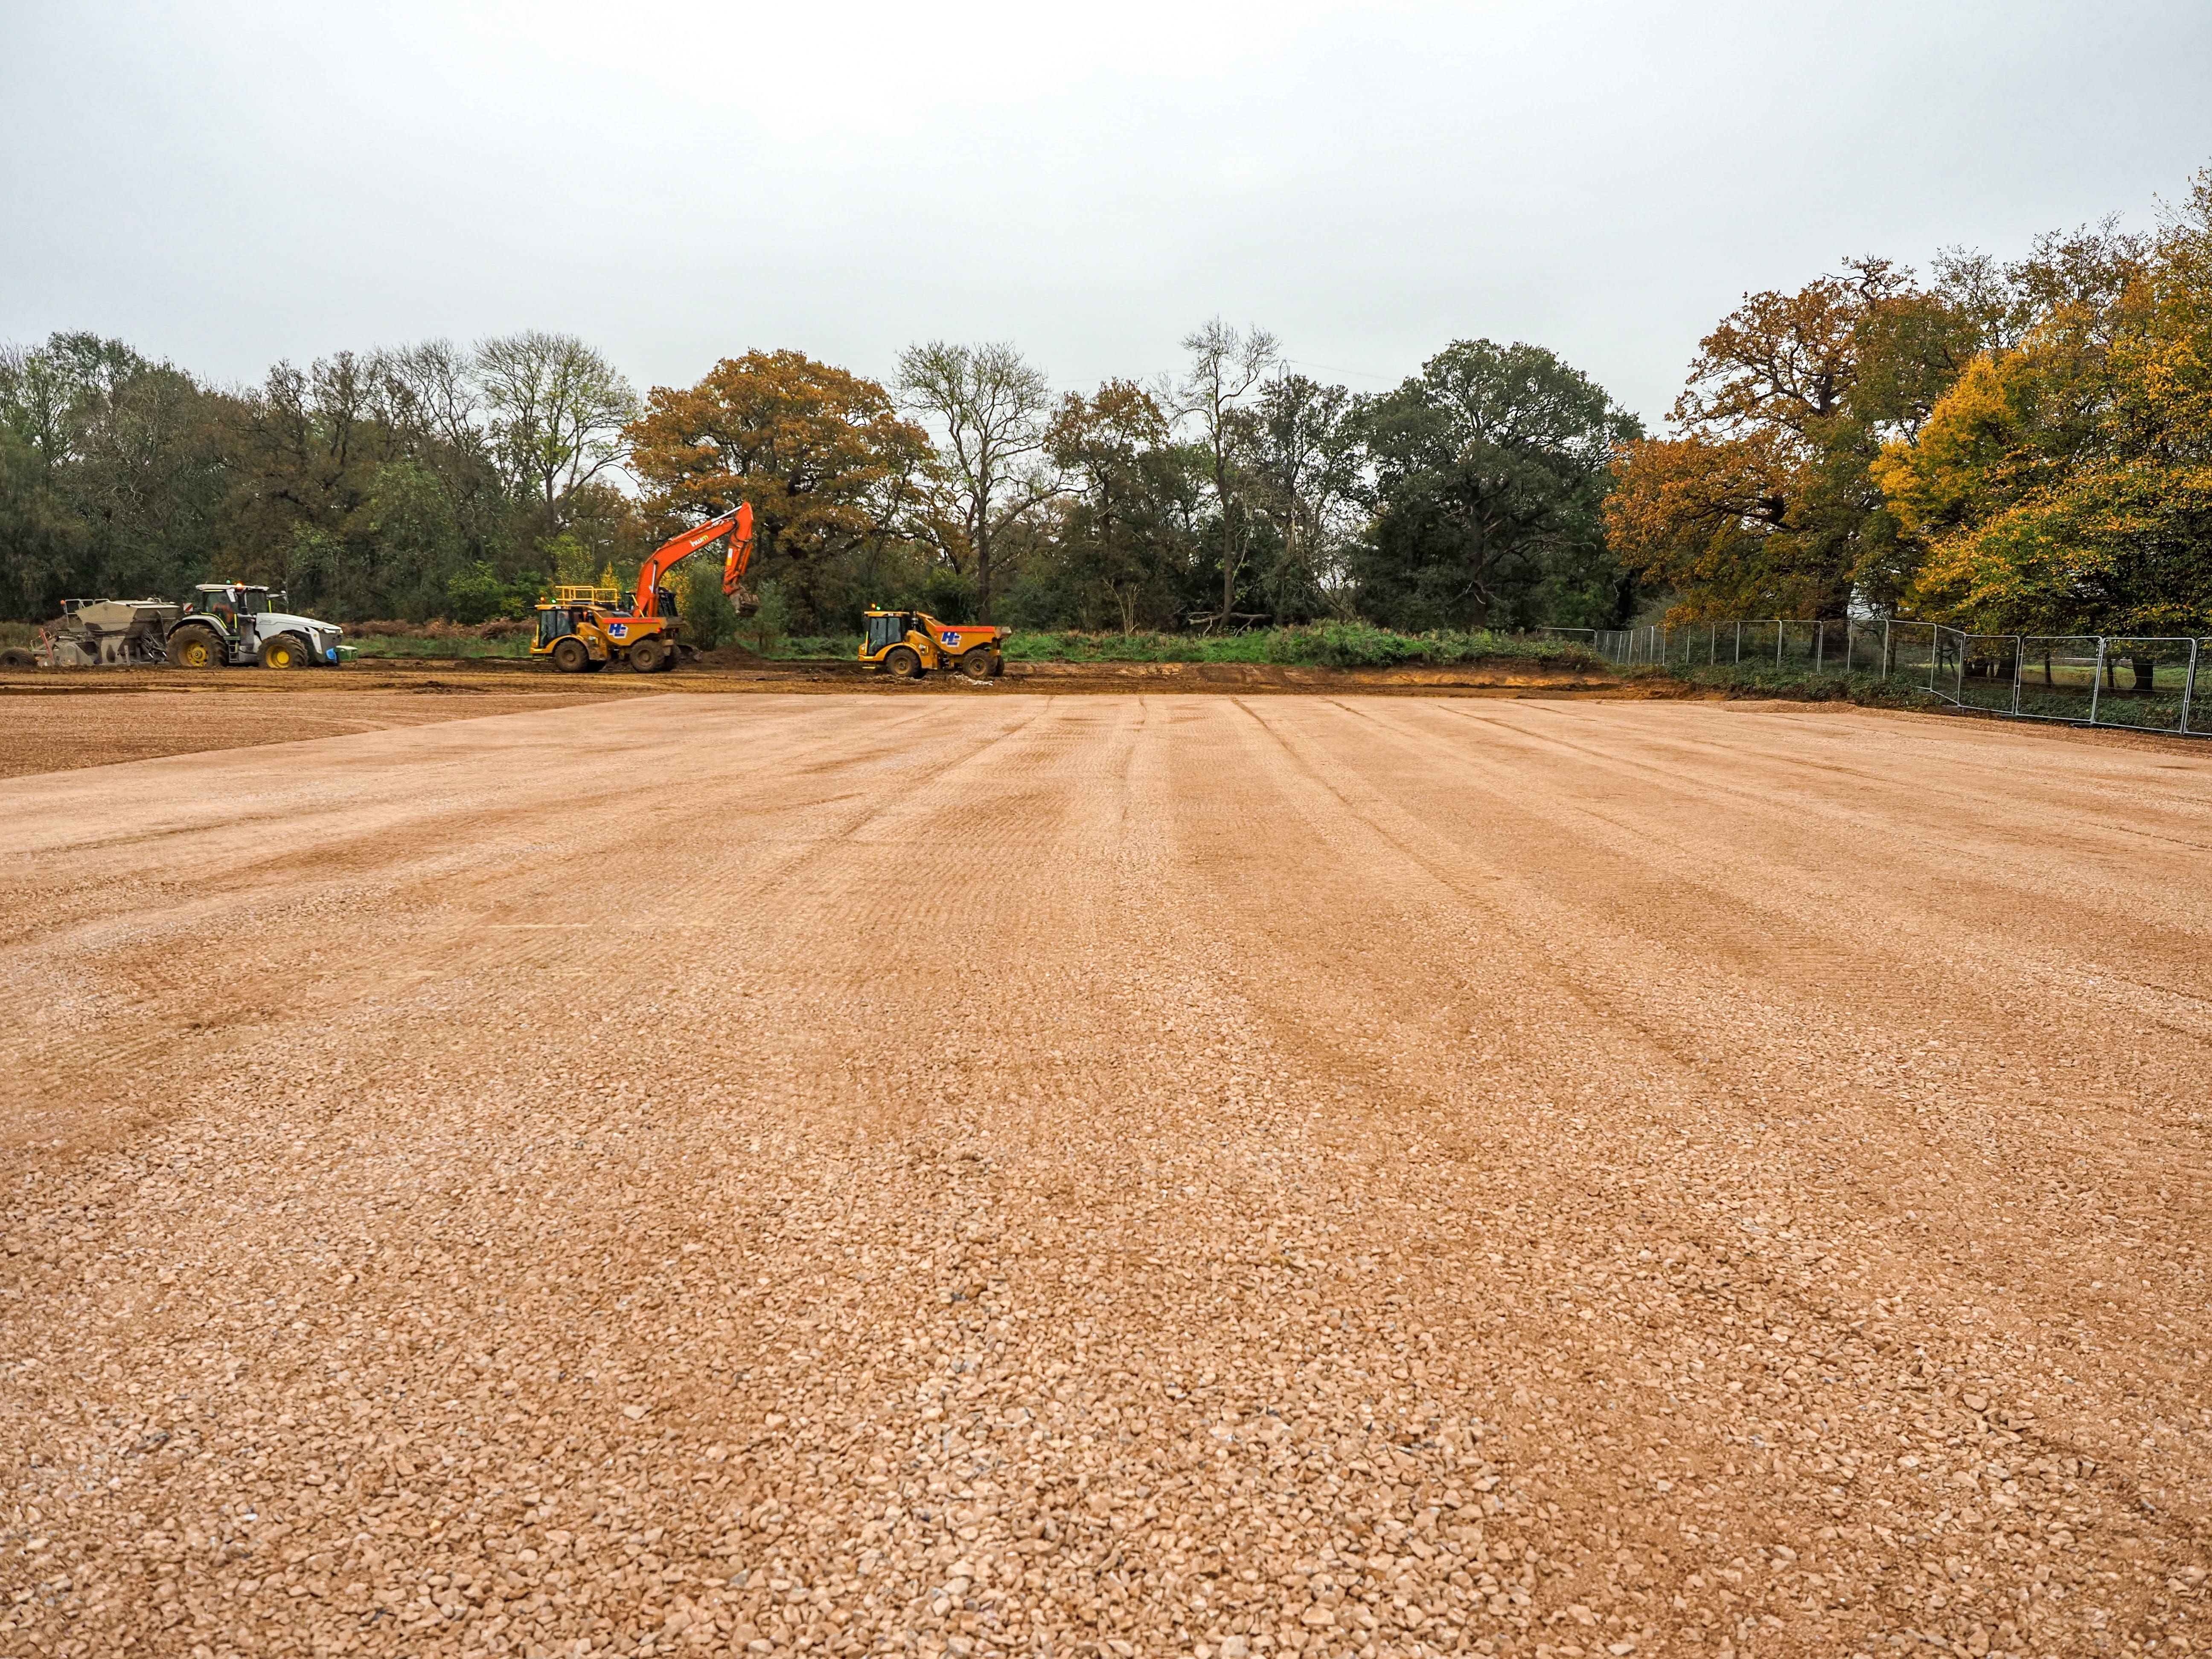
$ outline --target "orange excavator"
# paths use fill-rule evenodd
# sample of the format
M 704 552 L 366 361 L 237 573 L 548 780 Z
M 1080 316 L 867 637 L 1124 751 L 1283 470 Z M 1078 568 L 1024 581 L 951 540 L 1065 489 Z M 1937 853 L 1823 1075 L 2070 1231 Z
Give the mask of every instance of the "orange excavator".
M 627 605 L 617 589 L 562 585 L 537 605 L 537 633 L 530 648 L 532 656 L 550 656 L 556 669 L 566 672 L 595 672 L 611 661 L 624 663 L 636 672 L 657 672 L 674 668 L 682 645 L 674 595 L 661 584 L 674 567 L 725 536 L 729 538 L 722 579 L 725 593 L 737 599 L 755 547 L 750 503 L 744 502 L 671 538 L 653 552 L 641 565 L 635 590 Z

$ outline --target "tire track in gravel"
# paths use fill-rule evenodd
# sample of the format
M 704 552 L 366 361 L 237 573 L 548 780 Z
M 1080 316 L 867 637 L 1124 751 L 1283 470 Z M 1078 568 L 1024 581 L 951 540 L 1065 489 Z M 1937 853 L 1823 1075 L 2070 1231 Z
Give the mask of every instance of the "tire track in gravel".
M 0 1555 L 15 1573 L 0 1644 L 226 1651 L 1147 1653 L 1840 1653 L 1898 1639 L 2038 1654 L 2180 1633 L 2201 1580 L 2202 1377 L 2176 1356 L 2203 1334 L 2203 1278 L 2178 1173 L 2203 1133 L 2171 1085 L 2195 1063 L 2118 1024 L 2057 1034 L 2017 1006 L 2025 927 L 2002 904 L 2052 887 L 2029 860 L 1990 860 L 2021 791 L 2003 735 L 1641 706 L 1611 708 L 1171 697 L 659 700 L 222 757 L 230 796 L 290 829 L 279 846 L 212 806 L 116 809 L 100 784 L 0 786 L 0 844 L 36 850 L 43 894 L 79 920 L 14 948 L 0 987 L 13 1027 L 62 980 L 110 1023 L 219 1001 L 260 1030 L 136 1056 L 131 1091 L 42 1061 L 29 1104 L 85 1115 L 81 1146 L 17 1164 L 0 1293 Z M 2203 907 L 2167 872 L 2204 813 L 2143 754 L 2038 750 L 2064 799 L 2122 787 L 2163 842 L 2069 841 L 2109 862 L 2106 894 L 2067 922 L 2101 952 L 2193 986 Z M 1980 960 L 1916 987 L 1908 851 L 1996 871 L 1957 915 Z M 191 938 L 213 914 L 329 917 L 143 975 L 120 939 Z M 1945 826 L 1867 800 L 1867 776 L 1938 769 L 1959 803 Z M 1709 802 L 1744 765 L 1764 767 L 1799 807 L 1715 817 Z M 1993 1161 L 2044 1183 L 2063 1164 L 2091 1205 L 1998 1206 Z M 1808 951 L 1779 922 L 1816 905 L 1859 918 L 1850 957 Z M 2026 1097 L 2029 1073 L 2076 1073 L 2130 1107 Z M 1956 1128 L 1910 1109 L 1971 1092 L 1996 1100 Z M 93 849 L 150 814 L 179 834 Z
M 1543 937 L 1550 933 L 1558 918 L 1547 918 L 1543 926 L 1525 925 L 1516 931 L 1522 937 Z M 1444 822 L 1449 815 L 1431 810 L 1408 821 L 1413 825 Z M 1426 711 L 1416 708 L 1390 709 L 1384 718 L 1401 717 L 1409 721 L 1420 720 Z M 1331 787 L 1340 799 L 1347 799 L 1349 792 L 1340 784 L 1332 781 Z M 1360 762 L 1369 765 L 1373 763 L 1372 751 L 1362 750 L 1359 756 Z M 1372 867 L 1373 860 L 1354 860 L 1361 869 Z M 1524 981 L 1536 977 L 1522 969 L 1516 976 Z M 1692 983 L 1704 983 L 1704 976 L 1693 974 L 1688 976 Z M 2185 1378 L 2169 1372 L 2168 1381 L 2179 1382 Z M 1604 987 L 1607 995 L 1617 995 L 1617 988 Z M 1297 717 L 1286 709 L 1282 717 L 1287 720 Z M 1473 850 L 1472 856 L 1480 858 L 1483 850 L 1478 847 Z M 1580 930 L 1581 937 L 1590 937 L 1589 929 Z M 1619 887 L 1618 879 L 1607 883 L 1608 887 Z M 1815 988 L 1825 990 L 1830 988 L 1823 983 Z M 1395 834 L 1392 830 L 1385 829 L 1384 834 Z M 1402 848 L 1405 842 L 1401 838 L 1398 844 Z M 1338 906 L 1331 908 L 1346 908 L 1350 907 Z

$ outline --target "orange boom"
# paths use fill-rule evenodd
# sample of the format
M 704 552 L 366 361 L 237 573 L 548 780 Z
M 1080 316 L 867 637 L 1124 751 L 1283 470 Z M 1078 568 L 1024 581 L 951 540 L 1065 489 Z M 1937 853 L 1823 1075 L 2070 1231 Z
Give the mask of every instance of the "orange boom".
M 563 672 L 594 672 L 610 661 L 623 662 L 637 672 L 665 672 L 674 667 L 683 644 L 673 596 L 661 584 L 672 568 L 726 535 L 730 538 L 722 580 L 726 594 L 737 595 L 754 550 L 753 513 L 749 501 L 671 538 L 641 563 L 635 591 L 626 605 L 617 589 L 561 585 L 537 605 L 538 633 L 530 648 L 532 655 L 550 657 L 555 667 Z

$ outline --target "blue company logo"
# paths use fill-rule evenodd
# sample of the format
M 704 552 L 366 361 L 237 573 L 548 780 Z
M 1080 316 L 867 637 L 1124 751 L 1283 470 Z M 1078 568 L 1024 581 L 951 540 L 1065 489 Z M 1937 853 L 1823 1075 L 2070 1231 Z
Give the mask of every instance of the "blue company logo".
M 942 641 L 947 647 L 957 647 L 961 640 L 961 634 L 956 630 L 945 630 L 941 635 Z
M 611 636 L 617 639 L 625 637 L 627 633 L 627 624 L 619 623 L 611 624 L 608 631 Z

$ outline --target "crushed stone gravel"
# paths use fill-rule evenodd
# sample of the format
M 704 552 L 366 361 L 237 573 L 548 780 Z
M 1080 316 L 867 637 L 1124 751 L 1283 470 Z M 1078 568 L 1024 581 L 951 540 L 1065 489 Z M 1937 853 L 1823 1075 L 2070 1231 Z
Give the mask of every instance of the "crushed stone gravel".
M 2207 1097 L 2212 1045 L 2212 760 L 1829 709 L 1350 697 L 763 697 L 609 701 L 0 782 L 0 1010 L 11 1097 L 0 1141 L 0 1652 L 49 1655 L 864 1653 L 1255 1656 L 2191 1653 L 2207 1646 Z

